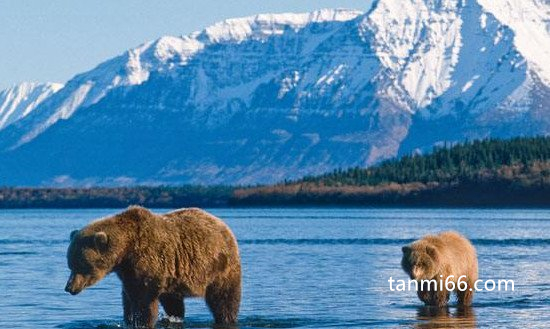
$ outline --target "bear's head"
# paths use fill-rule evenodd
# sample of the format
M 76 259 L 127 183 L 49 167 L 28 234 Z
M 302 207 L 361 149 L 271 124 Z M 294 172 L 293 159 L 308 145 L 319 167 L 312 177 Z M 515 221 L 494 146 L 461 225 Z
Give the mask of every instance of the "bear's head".
M 439 266 L 439 253 L 434 246 L 424 241 L 418 241 L 410 245 L 402 247 L 403 256 L 401 263 L 403 270 L 408 274 L 411 279 L 418 280 L 429 280 L 438 275 L 440 271 Z
M 71 233 L 71 241 L 67 253 L 68 266 L 71 271 L 65 290 L 73 295 L 76 295 L 86 288 L 96 283 L 110 273 L 115 265 L 114 251 L 110 244 L 109 237 L 106 233 L 101 231 L 97 232 L 77 231 Z

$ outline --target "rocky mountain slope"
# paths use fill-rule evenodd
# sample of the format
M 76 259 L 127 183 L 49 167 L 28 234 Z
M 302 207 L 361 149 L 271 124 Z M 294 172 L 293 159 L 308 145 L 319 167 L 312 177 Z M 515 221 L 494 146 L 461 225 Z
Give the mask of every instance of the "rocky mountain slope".
M 63 87 L 63 84 L 53 83 L 21 83 L 5 90 L 0 91 L 0 130 L 30 114 L 40 103 L 52 95 Z

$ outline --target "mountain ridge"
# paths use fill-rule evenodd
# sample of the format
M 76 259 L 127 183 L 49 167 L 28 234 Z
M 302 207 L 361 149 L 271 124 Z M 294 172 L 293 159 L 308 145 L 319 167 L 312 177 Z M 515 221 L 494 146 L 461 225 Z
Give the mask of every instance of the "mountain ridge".
M 101 100 L 110 90 L 120 87 L 138 85 L 148 80 L 150 73 L 156 71 L 167 70 L 177 65 L 183 65 L 198 52 L 210 44 L 229 42 L 240 42 L 249 37 L 256 40 L 261 40 L 271 35 L 281 33 L 287 27 L 298 30 L 311 23 L 321 23 L 327 21 L 343 21 L 357 17 L 361 12 L 349 9 L 324 9 L 309 13 L 299 14 L 265 14 L 225 20 L 204 29 L 182 37 L 164 36 L 152 41 L 147 42 L 122 54 L 100 64 L 91 70 L 77 75 L 66 84 L 65 95 L 58 95 L 60 100 L 53 100 L 54 104 L 49 111 L 43 111 L 42 117 L 34 121 L 30 120 L 24 124 L 37 127 L 23 134 L 11 147 L 16 148 L 34 138 L 61 119 L 67 120 L 77 110 L 94 104 Z M 267 23 L 274 25 L 271 30 L 261 30 Z
M 547 108 L 550 93 L 545 72 L 538 69 L 545 57 L 524 56 L 520 50 L 534 47 L 517 46 L 518 21 L 506 17 L 506 12 L 484 1 L 378 0 L 366 14 L 351 10 L 326 10 L 310 14 L 262 15 L 225 21 L 184 37 L 163 37 L 124 53 L 69 81 L 64 88 L 41 104 L 38 111 L 0 131 L 0 171 L 9 184 L 50 185 L 93 185 L 219 183 L 255 184 L 272 182 L 325 172 L 341 167 L 368 166 L 400 154 L 426 150 L 444 141 L 453 142 L 476 138 L 547 134 L 550 130 Z M 34 156 L 43 157 L 49 168 L 40 168 L 30 160 Z M 537 32 L 540 49 L 550 42 L 543 32 Z M 512 10 L 518 7 L 513 0 L 506 0 Z M 514 29 L 498 20 L 497 16 L 509 21 Z M 535 5 L 549 6 L 537 0 L 530 0 Z

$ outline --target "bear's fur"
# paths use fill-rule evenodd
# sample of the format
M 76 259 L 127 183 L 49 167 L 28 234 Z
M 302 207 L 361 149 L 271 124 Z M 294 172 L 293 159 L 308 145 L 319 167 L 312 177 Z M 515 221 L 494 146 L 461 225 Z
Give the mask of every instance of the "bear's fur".
M 71 240 L 67 255 L 71 275 L 67 283 L 66 291 L 75 294 L 96 283 L 111 272 L 115 272 L 122 282 L 123 289 L 122 294 L 125 322 L 128 326 L 154 328 L 158 313 L 158 302 L 162 305 L 167 315 L 184 318 L 183 298 L 188 297 L 204 297 L 212 313 L 217 324 L 231 324 L 236 322 L 241 298 L 241 266 L 237 242 L 231 231 L 221 220 L 202 210 L 194 208 L 183 209 L 161 215 L 155 214 L 144 208 L 138 207 L 131 207 L 120 214 L 94 222 L 80 230 L 71 233 Z
M 414 280 L 418 281 L 418 288 L 417 292 L 419 299 L 427 305 L 444 306 L 448 303 L 451 292 L 446 289 L 445 282 L 448 277 L 454 275 L 448 282 L 454 282 L 459 305 L 469 306 L 472 302 L 474 291 L 474 284 L 478 278 L 478 263 L 475 249 L 468 239 L 456 232 L 444 232 L 437 235 L 428 235 L 402 248 L 403 256 L 401 264 L 404 271 Z M 459 278 L 465 275 L 460 281 L 466 283 L 465 291 L 458 291 Z M 422 284 L 422 280 L 433 280 L 437 281 L 437 287 L 429 283 Z M 440 289 L 440 279 L 443 283 L 443 289 Z M 464 283 L 461 283 L 460 289 L 464 288 Z

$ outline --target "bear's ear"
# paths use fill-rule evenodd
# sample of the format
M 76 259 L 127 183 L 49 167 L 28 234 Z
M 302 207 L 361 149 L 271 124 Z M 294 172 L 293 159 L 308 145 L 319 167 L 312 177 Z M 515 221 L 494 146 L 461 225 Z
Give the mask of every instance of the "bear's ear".
M 72 241 L 77 234 L 78 234 L 79 230 L 73 230 L 70 234 L 70 240 Z
M 426 251 L 427 253 L 432 259 L 437 260 L 438 256 L 438 252 L 436 248 L 428 245 L 427 247 L 426 245 Z
M 409 255 L 411 253 L 412 249 L 410 246 L 403 246 L 402 249 L 403 254 L 405 255 Z
M 106 233 L 104 232 L 98 232 L 94 234 L 94 243 L 96 247 L 97 248 L 101 250 L 103 249 L 107 246 L 108 242 L 108 237 Z

